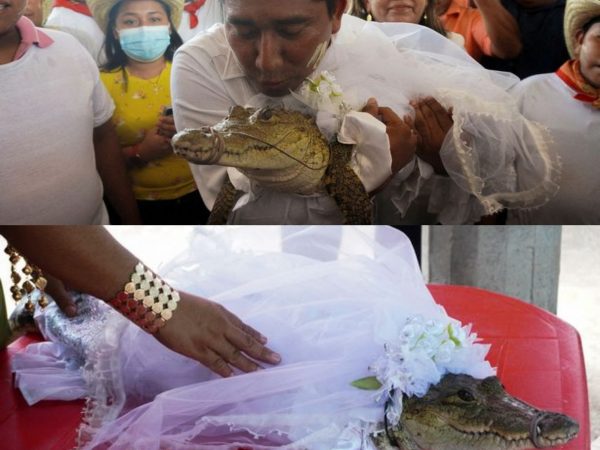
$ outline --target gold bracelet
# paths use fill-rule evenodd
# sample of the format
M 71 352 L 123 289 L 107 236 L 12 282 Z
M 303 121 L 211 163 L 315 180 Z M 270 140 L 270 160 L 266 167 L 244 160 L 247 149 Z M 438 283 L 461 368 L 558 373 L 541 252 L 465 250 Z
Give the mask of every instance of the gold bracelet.
M 45 308 L 49 303 L 44 291 L 47 284 L 47 280 L 44 276 L 40 268 L 32 264 L 13 247 L 9 244 L 5 249 L 5 253 L 9 255 L 9 260 L 11 264 L 11 280 L 13 284 L 10 289 L 13 299 L 17 302 L 24 298 L 26 299 L 25 310 L 32 315 L 35 307 L 32 301 L 32 293 L 36 288 L 41 292 L 37 303 L 41 308 Z M 22 278 L 17 269 L 17 265 L 21 259 L 25 262 L 21 270 L 24 280 L 20 286 Z
M 136 324 L 149 333 L 154 334 L 172 317 L 180 297 L 178 292 L 172 288 L 157 275 L 152 272 L 139 261 L 130 277 L 130 280 L 118 294 L 108 303 Z

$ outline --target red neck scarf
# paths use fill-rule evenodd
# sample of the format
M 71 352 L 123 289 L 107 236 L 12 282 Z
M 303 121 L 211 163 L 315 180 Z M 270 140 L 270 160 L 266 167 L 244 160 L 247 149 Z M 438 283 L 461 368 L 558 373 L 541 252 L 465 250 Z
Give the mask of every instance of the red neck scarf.
M 194 29 L 199 23 L 196 13 L 201 7 L 205 4 L 206 0 L 195 0 L 190 2 L 186 2 L 184 6 L 184 10 L 189 13 L 190 21 L 190 29 Z
M 66 0 L 53 0 L 53 7 L 63 7 L 85 15 L 89 17 L 93 17 L 88 7 L 84 1 L 78 2 L 80 1 Z
M 588 84 L 581 73 L 579 60 L 571 60 L 566 62 L 558 69 L 556 73 L 561 80 L 577 93 L 573 98 L 586 103 L 591 103 L 594 108 L 600 109 L 600 89 L 595 88 Z

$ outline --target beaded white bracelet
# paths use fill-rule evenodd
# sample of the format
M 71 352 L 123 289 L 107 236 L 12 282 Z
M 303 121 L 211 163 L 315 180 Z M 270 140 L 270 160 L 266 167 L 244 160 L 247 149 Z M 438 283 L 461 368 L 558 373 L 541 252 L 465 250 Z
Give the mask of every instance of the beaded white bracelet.
M 118 294 L 108 303 L 143 329 L 152 334 L 156 333 L 166 322 L 171 319 L 180 299 L 179 293 L 173 289 L 157 275 L 139 262 L 130 276 L 130 280 Z

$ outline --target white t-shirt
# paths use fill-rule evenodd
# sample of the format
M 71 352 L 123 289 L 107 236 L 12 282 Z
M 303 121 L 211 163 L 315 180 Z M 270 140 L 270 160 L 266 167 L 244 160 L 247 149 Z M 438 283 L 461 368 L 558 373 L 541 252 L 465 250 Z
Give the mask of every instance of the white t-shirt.
M 51 28 L 61 30 L 74 36 L 88 51 L 99 66 L 105 62 L 105 57 L 103 48 L 105 39 L 105 35 L 93 18 L 64 7 L 53 7 L 44 25 L 45 28 Z
M 216 124 L 225 117 L 232 106 L 246 105 L 260 93 L 250 84 L 227 41 L 223 26 L 216 26 L 204 34 L 196 37 L 179 49 L 174 61 L 171 86 L 176 125 L 178 130 Z M 235 187 L 248 193 L 238 203 L 232 219 L 232 223 L 259 224 L 334 224 L 342 222 L 342 217 L 334 201 L 325 194 L 306 196 L 270 191 L 250 184 L 245 176 L 235 169 L 218 166 L 203 166 L 191 164 L 191 168 L 200 192 L 207 206 L 211 209 L 227 173 Z M 368 191 L 378 188 L 391 174 L 391 159 L 385 125 L 366 113 L 354 112 L 349 114 L 345 126 L 347 142 L 362 141 L 362 145 L 356 145 L 352 166 Z M 330 65 L 336 65 L 336 47 L 334 43 L 329 49 L 317 72 L 328 70 Z M 400 172 L 411 173 L 413 162 Z
M 513 92 L 520 104 L 523 115 L 544 125 L 551 131 L 556 149 L 562 159 L 562 175 L 558 194 L 542 207 L 535 209 L 515 211 L 509 215 L 509 223 L 536 224 L 600 224 L 600 179 L 598 172 L 600 165 L 600 111 L 588 104 L 572 98 L 577 94 L 554 73 L 533 76 L 524 80 L 515 87 Z
M 181 23 L 177 31 L 185 43 L 198 34 L 212 27 L 214 24 L 223 22 L 223 16 L 221 2 L 220 0 L 207 0 L 203 6 L 196 11 L 196 15 L 198 19 L 198 24 L 194 29 L 190 28 L 190 13 L 183 11 Z
M 55 42 L 43 49 L 33 45 L 21 59 L 0 66 L 0 84 L 2 88 L 0 99 L 0 178 L 2 186 L 0 190 L 0 224 L 107 224 L 108 219 L 102 198 L 103 192 L 102 182 L 97 172 L 93 142 L 93 129 L 107 122 L 112 117 L 114 105 L 99 78 L 98 69 L 90 56 L 72 36 L 53 30 L 44 30 Z

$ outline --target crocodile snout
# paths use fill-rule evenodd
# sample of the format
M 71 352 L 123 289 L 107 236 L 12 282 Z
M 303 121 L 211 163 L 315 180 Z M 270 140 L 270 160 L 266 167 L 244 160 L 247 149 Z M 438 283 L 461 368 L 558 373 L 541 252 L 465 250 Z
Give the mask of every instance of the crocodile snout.
M 536 448 L 546 448 L 562 444 L 570 440 L 577 435 L 579 431 L 579 427 L 578 423 L 566 415 L 550 412 L 540 411 L 534 418 L 531 423 L 530 432 L 530 438 Z
M 217 162 L 222 152 L 223 144 L 218 133 L 217 133 L 210 127 L 204 127 L 196 129 L 186 129 L 176 134 L 171 141 L 174 152 L 179 155 L 196 164 L 213 164 Z

